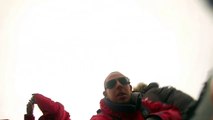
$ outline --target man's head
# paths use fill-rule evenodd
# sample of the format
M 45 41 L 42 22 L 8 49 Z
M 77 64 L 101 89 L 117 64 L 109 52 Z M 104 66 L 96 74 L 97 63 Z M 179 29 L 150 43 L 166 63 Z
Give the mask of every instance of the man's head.
M 104 82 L 105 91 L 103 92 L 104 96 L 110 100 L 115 103 L 125 103 L 129 102 L 129 101 L 131 97 L 132 89 L 132 85 L 131 87 L 130 82 L 128 78 L 121 73 L 117 71 L 110 73 L 107 77 Z

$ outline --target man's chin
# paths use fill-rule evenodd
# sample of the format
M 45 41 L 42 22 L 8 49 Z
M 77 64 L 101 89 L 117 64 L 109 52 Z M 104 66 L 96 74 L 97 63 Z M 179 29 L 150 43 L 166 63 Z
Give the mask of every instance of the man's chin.
M 118 102 L 119 103 L 123 103 L 121 104 L 125 103 L 128 103 L 130 99 L 131 98 L 125 97 L 119 97 Z

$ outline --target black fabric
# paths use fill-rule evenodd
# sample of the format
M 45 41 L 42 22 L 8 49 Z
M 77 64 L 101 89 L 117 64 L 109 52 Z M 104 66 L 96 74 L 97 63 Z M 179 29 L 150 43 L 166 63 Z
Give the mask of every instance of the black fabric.
M 173 87 L 167 86 L 160 88 L 159 88 L 158 84 L 154 83 L 154 84 L 149 85 L 145 88 L 144 89 L 146 90 L 142 90 L 141 95 L 142 93 L 142 98 L 147 98 L 152 101 L 160 101 L 164 103 L 173 105 L 179 108 L 181 112 L 185 111 L 189 105 L 193 103 L 195 101 L 192 97 L 185 93 Z
M 153 82 L 151 83 L 141 91 L 142 94 L 147 92 L 149 90 L 153 88 L 159 88 L 159 84 L 155 82 Z
M 132 98 L 129 103 L 130 104 L 120 104 L 111 102 L 109 99 L 105 98 L 104 97 L 104 101 L 106 105 L 110 107 L 113 111 L 126 112 L 135 112 L 138 108 L 139 110 L 140 104 L 139 105 L 137 101 L 135 104 L 135 101 L 132 101 L 136 98 Z
M 110 107 L 113 111 L 124 112 L 135 112 L 136 110 L 140 110 L 142 115 L 146 118 L 149 114 L 149 112 L 148 108 L 147 108 L 141 104 L 142 97 L 140 92 L 133 92 L 131 96 L 131 100 L 130 100 L 129 104 L 119 104 L 111 102 L 109 99 L 105 98 L 104 99 L 105 104 Z M 113 116 L 111 116 L 113 120 L 118 120 L 120 119 Z M 103 114 L 100 109 L 98 111 L 97 109 L 97 114 Z
M 133 92 L 132 95 L 131 100 L 138 105 L 139 108 L 142 114 L 145 118 L 149 115 L 149 111 L 147 107 L 146 109 L 145 105 L 144 107 L 143 104 L 141 104 L 142 97 L 140 92 Z
M 186 110 L 189 105 L 195 102 L 195 101 L 192 97 L 181 91 L 174 88 L 170 88 L 171 90 L 171 92 L 168 96 L 166 100 L 168 104 L 171 104 L 177 107 L 183 112 Z

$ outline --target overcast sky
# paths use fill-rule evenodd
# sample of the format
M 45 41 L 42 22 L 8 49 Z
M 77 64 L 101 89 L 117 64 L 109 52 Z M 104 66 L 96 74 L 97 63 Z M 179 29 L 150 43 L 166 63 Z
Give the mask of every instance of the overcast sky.
M 171 85 L 191 95 L 192 97 L 197 98 L 208 71 L 211 68 L 213 59 L 213 28 L 212 17 L 204 3 L 192 0 L 161 0 L 130 0 L 80 0 L 76 1 L 66 0 L 21 0 L 17 1 L 13 0 L 2 0 L 0 3 L 0 99 L 0 119 L 7 118 L 14 120 L 21 120 L 26 112 L 26 105 L 32 93 L 40 93 L 62 103 L 71 115 L 72 120 L 89 120 L 99 107 L 99 102 L 103 95 L 103 81 L 108 74 L 113 71 L 119 71 L 130 78 L 133 87 L 139 82 L 149 83 L 154 81 L 159 83 L 160 86 Z M 37 119 L 42 113 L 35 107 L 35 115 Z

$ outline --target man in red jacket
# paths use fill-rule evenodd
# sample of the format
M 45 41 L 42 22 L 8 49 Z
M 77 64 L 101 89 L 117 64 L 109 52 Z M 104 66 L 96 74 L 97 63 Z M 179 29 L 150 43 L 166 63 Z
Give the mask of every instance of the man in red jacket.
M 143 120 L 181 120 L 181 118 L 180 111 L 175 107 L 171 105 L 167 105 L 160 102 L 153 102 L 146 100 L 142 100 L 140 94 L 133 94 L 132 91 L 132 87 L 130 84 L 130 80 L 125 76 L 119 72 L 115 71 L 115 72 L 110 73 L 107 77 L 104 82 L 104 86 L 105 90 L 104 90 L 103 94 L 105 97 L 104 98 L 100 100 L 100 108 L 97 112 L 98 114 L 92 116 L 91 120 Z
M 40 120 L 71 120 L 70 117 L 69 113 L 66 111 L 65 111 L 64 107 L 61 103 L 52 101 L 51 99 L 44 96 L 40 94 L 33 94 L 31 100 L 28 102 L 27 107 L 27 114 L 24 115 L 24 120 L 34 120 L 35 118 L 33 114 L 34 104 L 37 104 L 40 109 L 41 110 L 43 114 L 39 119 Z

